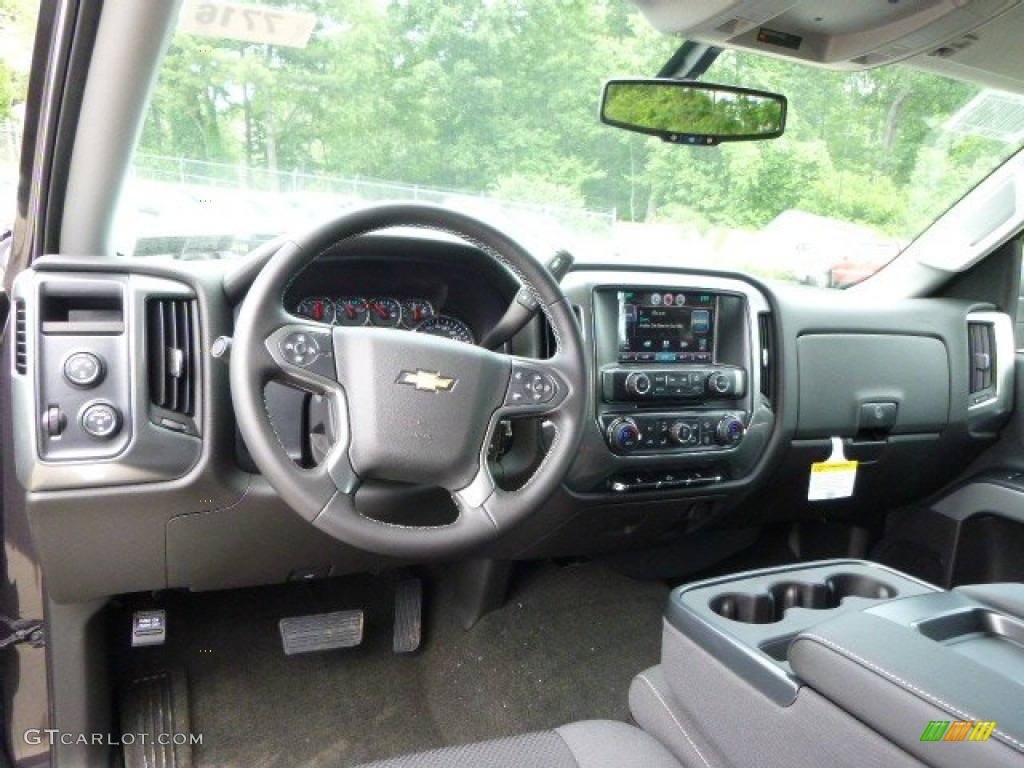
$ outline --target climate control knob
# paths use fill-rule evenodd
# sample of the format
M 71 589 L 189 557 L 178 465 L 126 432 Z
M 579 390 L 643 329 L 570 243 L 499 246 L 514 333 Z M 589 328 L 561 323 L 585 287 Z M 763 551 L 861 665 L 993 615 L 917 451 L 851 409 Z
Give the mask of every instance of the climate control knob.
M 614 420 L 609 424 L 606 434 L 609 445 L 614 449 L 621 451 L 629 451 L 640 445 L 641 433 L 636 423 L 630 418 L 621 417 Z
M 693 439 L 694 435 L 694 430 L 692 425 L 684 421 L 676 421 L 669 426 L 669 436 L 678 443 L 685 445 L 690 443 Z
M 647 374 L 640 372 L 630 373 L 625 382 L 625 387 L 628 393 L 642 396 L 648 394 L 651 389 L 651 381 Z
M 716 440 L 720 445 L 733 446 L 737 444 L 742 440 L 745 433 L 745 426 L 741 420 L 733 416 L 726 416 L 719 421 L 716 430 Z

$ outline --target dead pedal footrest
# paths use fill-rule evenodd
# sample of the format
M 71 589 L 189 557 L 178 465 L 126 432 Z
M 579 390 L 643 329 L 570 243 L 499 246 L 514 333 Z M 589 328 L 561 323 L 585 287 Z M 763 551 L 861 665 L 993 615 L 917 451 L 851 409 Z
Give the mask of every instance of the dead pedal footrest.
M 362 609 L 283 618 L 278 622 L 285 654 L 290 655 L 359 646 L 362 642 L 364 621 Z
M 155 765 L 164 768 L 193 768 L 193 757 L 187 683 L 184 668 L 171 671 L 162 671 L 136 678 L 126 685 L 122 692 L 121 703 L 121 733 L 132 734 L 134 739 L 121 743 L 124 768 L 150 768 Z

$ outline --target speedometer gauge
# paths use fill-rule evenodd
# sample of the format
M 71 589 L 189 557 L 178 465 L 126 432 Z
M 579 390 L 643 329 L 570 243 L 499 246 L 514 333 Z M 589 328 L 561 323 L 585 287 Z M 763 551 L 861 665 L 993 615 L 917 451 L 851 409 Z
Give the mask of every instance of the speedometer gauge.
M 451 339 L 469 344 L 475 344 L 475 340 L 472 332 L 468 326 L 460 320 L 446 315 L 439 315 L 426 320 L 416 327 L 414 331 Z
M 297 314 L 321 323 L 332 324 L 335 319 L 335 310 L 334 303 L 331 299 L 324 297 L 309 297 L 302 300 L 297 307 Z
M 398 326 L 401 320 L 402 311 L 399 302 L 392 298 L 376 298 L 367 300 L 366 304 L 369 314 L 370 324 L 374 326 L 392 328 Z

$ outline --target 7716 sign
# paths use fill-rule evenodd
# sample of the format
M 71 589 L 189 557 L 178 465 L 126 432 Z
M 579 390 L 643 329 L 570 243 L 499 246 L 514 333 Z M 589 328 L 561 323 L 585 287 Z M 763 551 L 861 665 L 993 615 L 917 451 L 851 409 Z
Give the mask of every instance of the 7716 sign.
M 292 47 L 305 48 L 316 24 L 316 15 L 276 7 L 226 2 L 205 2 L 198 0 L 187 0 L 180 13 L 178 30 L 183 33 Z

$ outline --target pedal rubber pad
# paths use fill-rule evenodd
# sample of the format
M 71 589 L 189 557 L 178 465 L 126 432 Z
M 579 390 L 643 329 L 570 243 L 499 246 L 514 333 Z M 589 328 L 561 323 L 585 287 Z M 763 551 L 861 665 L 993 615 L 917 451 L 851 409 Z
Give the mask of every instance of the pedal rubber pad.
M 289 655 L 354 647 L 362 643 L 364 618 L 362 609 L 326 613 L 284 618 L 279 621 L 279 627 L 285 654 Z
M 127 768 L 193 768 L 193 752 L 189 739 L 181 737 L 190 735 L 191 729 L 187 682 L 184 668 L 179 668 L 172 671 L 161 671 L 134 679 L 122 689 L 120 726 L 122 733 L 135 735 L 129 744 L 127 740 L 122 743 L 123 765 Z
M 407 653 L 415 651 L 419 648 L 421 642 L 422 626 L 422 583 L 420 579 L 408 579 L 399 582 L 396 589 L 394 630 L 393 647 L 394 653 Z

